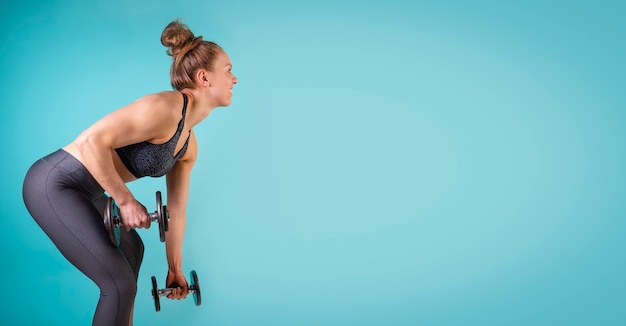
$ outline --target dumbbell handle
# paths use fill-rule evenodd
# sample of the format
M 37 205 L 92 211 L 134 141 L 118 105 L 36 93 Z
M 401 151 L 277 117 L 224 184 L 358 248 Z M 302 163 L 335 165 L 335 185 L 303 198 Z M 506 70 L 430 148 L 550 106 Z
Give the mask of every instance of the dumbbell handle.
M 159 289 L 158 292 L 159 296 L 166 296 L 170 294 L 171 294 L 174 289 L 172 288 L 166 288 L 164 289 Z M 195 286 L 192 285 L 188 287 L 189 291 L 191 294 L 196 292 L 195 290 Z
M 118 216 L 114 216 L 113 218 L 113 222 L 114 226 L 122 226 L 124 225 L 122 220 L 121 217 Z M 149 218 L 151 222 L 158 222 L 158 215 L 155 211 L 154 213 L 149 213 Z

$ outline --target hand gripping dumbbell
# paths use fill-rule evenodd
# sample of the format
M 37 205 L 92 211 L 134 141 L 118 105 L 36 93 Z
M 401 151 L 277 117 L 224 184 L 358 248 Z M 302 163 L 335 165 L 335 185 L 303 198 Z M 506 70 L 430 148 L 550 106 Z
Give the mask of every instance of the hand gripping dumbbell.
M 104 225 L 114 246 L 119 246 L 120 242 L 120 227 L 123 226 L 123 222 L 120 216 L 119 209 L 112 197 L 109 197 L 104 214 Z M 160 242 L 165 242 L 165 232 L 168 231 L 169 213 L 166 205 L 162 205 L 161 192 L 157 190 L 156 195 L 156 200 L 157 210 L 153 213 L 149 213 L 150 222 L 157 222 L 159 226 Z
M 191 281 L 188 287 L 189 293 L 193 293 L 193 298 L 196 306 L 201 306 L 201 297 L 200 286 L 197 275 L 196 271 L 192 270 L 190 274 Z M 160 296 L 166 296 L 172 293 L 173 288 L 158 289 L 156 277 L 152 276 L 151 278 L 152 282 L 152 294 L 154 301 L 156 312 L 160 311 Z

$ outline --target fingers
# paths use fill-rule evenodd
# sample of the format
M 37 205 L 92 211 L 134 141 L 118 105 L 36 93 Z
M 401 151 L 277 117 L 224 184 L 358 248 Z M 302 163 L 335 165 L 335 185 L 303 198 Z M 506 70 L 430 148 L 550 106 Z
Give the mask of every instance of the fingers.
M 149 229 L 151 225 L 151 221 L 148 215 L 146 215 L 139 221 L 140 225 L 139 224 L 138 228 L 142 228 Z
M 151 227 L 151 222 L 152 222 L 149 216 L 147 214 L 145 221 L 144 220 L 145 226 L 145 228 L 148 229 Z
M 135 228 L 150 228 L 151 221 L 148 213 L 146 208 L 137 201 L 132 201 L 125 205 L 119 207 L 122 220 L 125 228 L 127 232 Z
M 166 283 L 171 292 L 167 296 L 167 298 L 177 300 L 185 299 L 189 292 L 188 284 L 183 274 L 175 273 L 168 273 L 168 276 L 166 280 Z
M 130 229 L 140 228 L 144 228 L 149 229 L 150 227 L 151 222 L 148 216 L 147 211 L 146 213 L 138 215 L 124 219 L 124 225 L 127 231 L 130 231 Z
M 187 286 L 183 287 L 176 287 L 170 288 L 171 292 L 167 296 L 168 299 L 178 300 L 185 299 L 189 292 L 189 290 Z

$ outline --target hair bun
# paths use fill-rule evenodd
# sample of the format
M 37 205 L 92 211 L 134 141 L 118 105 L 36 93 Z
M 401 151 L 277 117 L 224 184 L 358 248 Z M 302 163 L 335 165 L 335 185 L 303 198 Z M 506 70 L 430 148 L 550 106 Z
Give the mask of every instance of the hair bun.
M 175 58 L 181 54 L 183 55 L 198 44 L 201 39 L 201 37 L 196 38 L 187 25 L 183 24 L 179 19 L 168 24 L 163 31 L 161 38 L 161 43 L 168 48 L 167 54 Z
M 161 36 L 161 43 L 168 48 L 167 53 L 173 58 L 170 70 L 170 77 L 172 88 L 179 91 L 188 88 L 193 88 L 197 87 L 196 78 L 196 73 L 201 69 L 209 71 L 213 69 L 215 60 L 223 51 L 218 45 L 210 41 L 203 40 L 202 36 L 195 36 L 188 27 L 179 20 L 176 20 L 169 23 L 165 28 Z

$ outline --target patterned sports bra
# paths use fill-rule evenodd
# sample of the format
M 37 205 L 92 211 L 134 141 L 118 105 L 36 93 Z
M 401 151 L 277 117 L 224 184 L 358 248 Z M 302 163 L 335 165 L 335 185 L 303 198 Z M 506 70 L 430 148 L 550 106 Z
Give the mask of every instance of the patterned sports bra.
M 182 111 L 182 118 L 178 124 L 178 127 L 174 135 L 166 142 L 162 144 L 154 144 L 146 141 L 117 148 L 116 151 L 125 166 L 135 177 L 140 178 L 145 176 L 160 177 L 166 174 L 174 165 L 177 160 L 185 154 L 190 136 L 190 132 L 185 143 L 179 152 L 174 156 L 175 149 L 183 129 L 188 101 L 187 96 L 183 93 L 184 104 Z

